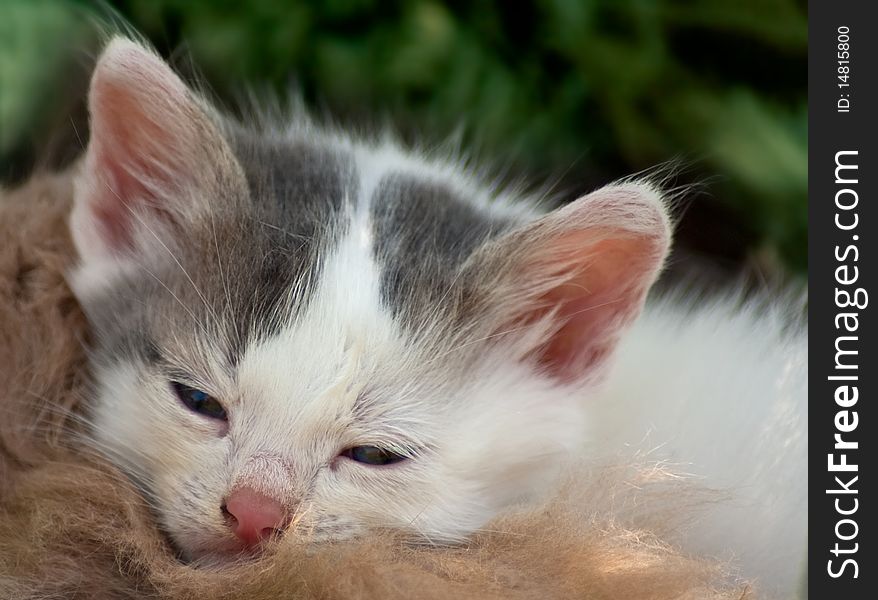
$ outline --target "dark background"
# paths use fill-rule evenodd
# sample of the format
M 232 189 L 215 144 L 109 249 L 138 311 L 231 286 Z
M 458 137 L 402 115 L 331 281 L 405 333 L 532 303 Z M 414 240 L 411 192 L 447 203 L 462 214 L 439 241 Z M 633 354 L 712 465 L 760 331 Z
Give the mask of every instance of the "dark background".
M 758 281 L 803 276 L 807 265 L 807 14 L 801 0 L 545 0 L 515 3 L 492 0 L 458 2 L 370 0 L 285 1 L 275 0 L 123 0 L 102 4 L 64 0 L 0 0 L 0 180 L 10 184 L 25 178 L 35 165 L 68 161 L 87 134 L 83 105 L 89 68 L 99 47 L 98 23 L 130 24 L 186 75 L 200 74 L 223 104 L 233 106 L 252 89 L 261 96 L 299 94 L 316 112 L 352 127 L 392 125 L 403 139 L 438 143 L 456 135 L 461 144 L 503 176 L 552 185 L 568 199 L 610 180 L 676 160 L 676 185 L 698 184 L 685 196 L 673 271 L 696 271 L 714 280 L 745 274 Z

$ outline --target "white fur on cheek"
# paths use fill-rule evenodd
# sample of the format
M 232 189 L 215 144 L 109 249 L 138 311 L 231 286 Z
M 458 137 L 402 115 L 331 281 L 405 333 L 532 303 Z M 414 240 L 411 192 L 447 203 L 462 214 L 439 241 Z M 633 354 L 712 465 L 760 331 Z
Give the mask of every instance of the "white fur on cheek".
M 207 549 L 233 545 L 233 539 L 222 519 L 220 507 L 228 479 L 224 465 L 228 442 L 219 436 L 217 424 L 186 410 L 171 393 L 167 380 L 151 373 L 145 366 L 127 362 L 100 369 L 97 375 L 100 387 L 93 413 L 93 438 L 97 449 L 122 466 L 147 493 L 147 500 L 153 503 L 164 528 L 187 555 L 195 556 Z

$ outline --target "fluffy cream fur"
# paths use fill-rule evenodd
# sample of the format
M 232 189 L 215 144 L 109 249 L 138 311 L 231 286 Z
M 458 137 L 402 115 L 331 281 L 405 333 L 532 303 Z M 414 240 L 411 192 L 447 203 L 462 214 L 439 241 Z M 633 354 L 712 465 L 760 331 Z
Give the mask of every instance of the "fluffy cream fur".
M 549 504 L 503 515 L 466 545 L 443 548 L 413 547 L 380 532 L 359 541 L 312 546 L 288 544 L 257 559 L 216 570 L 191 568 L 177 560 L 141 496 L 115 468 L 82 451 L 76 443 L 77 413 L 86 388 L 82 342 L 87 336 L 84 320 L 64 280 L 73 253 L 66 226 L 70 200 L 69 178 L 62 175 L 37 178 L 18 190 L 0 194 L 0 406 L 0 598 L 32 599 L 63 598 L 572 598 L 611 599 L 750 598 L 748 585 L 731 580 L 721 566 L 682 555 L 661 541 L 687 512 L 679 498 L 697 498 L 676 478 L 659 469 L 633 467 L 580 470 Z

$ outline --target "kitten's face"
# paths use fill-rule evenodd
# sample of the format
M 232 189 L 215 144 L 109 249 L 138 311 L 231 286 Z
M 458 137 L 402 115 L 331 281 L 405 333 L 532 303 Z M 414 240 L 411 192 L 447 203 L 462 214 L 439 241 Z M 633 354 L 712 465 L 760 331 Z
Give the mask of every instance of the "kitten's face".
M 244 485 L 283 502 L 294 529 L 285 536 L 313 540 L 347 537 L 369 527 L 400 528 L 434 542 L 457 540 L 474 530 L 504 506 L 549 483 L 565 451 L 581 437 L 583 429 L 578 400 L 501 355 L 477 357 L 462 347 L 459 361 L 452 346 L 446 358 L 402 333 L 371 295 L 366 279 L 347 271 L 344 286 L 320 291 L 294 324 L 280 326 L 274 333 L 246 344 L 234 364 L 227 360 L 228 341 L 205 335 L 181 306 L 176 314 L 171 303 L 155 315 L 144 315 L 145 325 L 155 332 L 149 351 L 140 354 L 136 346 L 107 358 L 107 365 L 99 371 L 100 391 L 94 413 L 96 437 L 148 491 L 163 526 L 190 558 L 238 552 L 242 546 L 222 509 L 232 491 Z M 192 411 L 176 395 L 170 382 L 182 380 L 219 400 L 228 416 L 226 421 Z M 344 451 L 369 445 L 388 450 L 407 458 L 383 466 L 356 461 Z M 194 299 L 181 288 L 177 297 Z
M 583 401 L 621 331 L 637 313 L 663 259 L 668 241 L 667 223 L 658 197 L 648 188 L 631 184 L 603 189 L 554 214 L 535 220 L 532 210 L 494 198 L 457 171 L 412 158 L 391 147 L 362 145 L 301 126 L 268 135 L 220 123 L 159 59 L 131 43 L 116 40 L 99 60 L 91 89 L 92 138 L 77 190 L 71 230 L 83 260 L 72 281 L 97 335 L 94 368 L 98 388 L 92 409 L 94 443 L 141 484 L 164 529 L 189 559 L 222 560 L 272 537 L 287 541 L 341 539 L 374 528 L 397 528 L 432 543 L 462 539 L 506 506 L 549 484 L 564 456 L 584 437 Z

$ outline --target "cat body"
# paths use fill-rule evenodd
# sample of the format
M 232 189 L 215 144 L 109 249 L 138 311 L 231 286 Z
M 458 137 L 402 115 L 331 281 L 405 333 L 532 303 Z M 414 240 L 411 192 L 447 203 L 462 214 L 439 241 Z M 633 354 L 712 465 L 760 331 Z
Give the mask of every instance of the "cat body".
M 684 497 L 674 500 L 691 519 L 681 526 L 678 539 L 690 551 L 728 561 L 738 573 L 755 582 L 763 597 L 796 598 L 805 585 L 807 532 L 807 332 L 802 322 L 803 304 L 799 295 L 744 300 L 741 294 L 706 295 L 673 293 L 654 299 L 621 342 L 604 387 L 590 407 L 588 421 L 594 425 L 588 436 L 588 456 L 611 455 L 617 460 L 648 459 L 714 493 L 712 500 L 693 505 Z
M 674 404 L 674 397 L 712 404 L 706 416 L 742 413 L 741 427 L 752 429 L 731 384 L 719 395 L 677 377 L 670 388 L 658 373 L 720 368 L 741 380 L 742 366 L 716 363 L 698 347 L 723 344 L 722 361 L 748 354 L 750 334 L 759 338 L 753 358 L 764 367 L 747 397 L 774 407 L 775 392 L 762 393 L 783 375 L 796 381 L 780 405 L 795 413 L 783 422 L 800 440 L 804 390 L 801 334 L 790 339 L 778 322 L 769 332 L 752 313 L 716 308 L 724 315 L 747 314 L 734 340 L 725 336 L 714 315 L 668 318 L 658 309 L 633 326 L 669 249 L 671 227 L 662 193 L 648 182 L 625 182 L 600 189 L 552 213 L 510 191 L 491 188 L 453 163 L 402 150 L 390 141 L 363 141 L 298 120 L 279 126 L 254 127 L 224 118 L 185 85 L 158 57 L 133 42 L 116 38 L 98 60 L 90 91 L 91 139 L 77 180 L 71 229 L 81 260 L 70 280 L 95 332 L 92 442 L 138 482 L 169 537 L 187 560 L 221 564 L 272 539 L 335 540 L 361 534 L 372 528 L 393 528 L 427 543 L 461 542 L 506 507 L 538 497 L 549 489 L 571 457 L 632 447 L 647 423 L 660 423 L 668 460 L 689 463 L 716 487 L 737 486 L 741 477 L 733 451 L 708 462 L 691 429 L 718 425 L 694 423 L 698 412 Z M 712 548 L 687 535 L 700 552 L 748 551 L 748 540 L 717 539 Z M 777 519 L 797 530 L 788 545 L 799 545 L 805 516 L 782 509 Z M 649 353 L 680 347 L 664 368 Z M 800 444 L 789 452 L 793 473 L 805 463 Z M 775 372 L 789 361 L 795 363 L 793 375 Z M 729 444 L 749 436 L 735 426 Z M 681 362 L 695 355 L 705 364 Z M 762 360 L 777 350 L 776 362 Z

